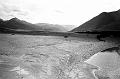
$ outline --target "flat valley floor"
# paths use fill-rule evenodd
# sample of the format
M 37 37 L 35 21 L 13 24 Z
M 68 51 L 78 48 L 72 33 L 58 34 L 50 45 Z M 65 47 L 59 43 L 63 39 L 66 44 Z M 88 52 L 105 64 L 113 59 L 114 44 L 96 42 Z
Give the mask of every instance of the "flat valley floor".
M 96 38 L 92 37 L 70 37 L 70 36 L 66 38 L 63 36 L 47 36 L 41 35 L 43 36 L 34 35 L 36 36 L 28 35 L 20 35 L 14 34 L 16 35 L 6 34 L 0 34 L 0 79 L 97 79 L 93 71 L 95 70 L 99 70 L 97 66 L 94 66 L 84 62 L 86 60 L 96 53 L 112 47 L 118 46 L 118 42 L 117 41 L 113 39 L 112 41 L 108 40 L 104 42 L 105 41 L 98 41 Z M 105 79 L 101 77 L 100 77 L 98 78 Z

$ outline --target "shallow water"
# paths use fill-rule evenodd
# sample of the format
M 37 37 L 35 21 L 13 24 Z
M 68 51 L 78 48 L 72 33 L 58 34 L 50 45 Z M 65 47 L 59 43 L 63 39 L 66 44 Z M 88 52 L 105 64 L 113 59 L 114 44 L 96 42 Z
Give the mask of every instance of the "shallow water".
M 100 70 L 96 72 L 98 74 L 105 77 L 105 76 L 108 77 L 109 75 L 108 74 L 113 71 L 118 69 L 119 67 L 120 69 L 120 61 L 119 63 L 120 59 L 120 56 L 116 53 L 118 52 L 111 52 L 113 53 L 109 52 L 100 52 L 94 55 L 89 59 L 86 61 L 84 61 L 90 64 L 98 66 L 100 69 Z

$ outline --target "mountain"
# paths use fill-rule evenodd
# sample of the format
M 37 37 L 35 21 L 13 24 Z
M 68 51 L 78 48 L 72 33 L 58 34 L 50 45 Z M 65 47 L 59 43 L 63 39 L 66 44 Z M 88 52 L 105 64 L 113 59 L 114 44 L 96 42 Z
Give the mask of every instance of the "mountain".
M 42 31 L 43 30 L 46 31 L 59 32 L 67 32 L 67 29 L 61 25 L 55 24 L 42 23 L 36 23 L 38 24 L 34 24 L 40 27 Z
M 95 28 L 94 32 L 95 31 L 120 31 L 120 21 L 115 21 L 117 22 L 113 22 L 99 27 Z
M 0 23 L 4 20 L 0 19 Z
M 22 20 L 20 20 L 17 18 L 12 18 L 12 19 L 4 21 L 0 21 L 0 28 L 6 28 L 18 30 L 42 30 L 37 26 L 35 25 Z
M 17 18 L 13 18 L 9 20 L 5 20 L 5 21 L 1 19 L 0 20 L 0 28 L 3 29 L 3 28 L 8 29 L 22 30 L 27 30 L 40 31 L 44 31 L 57 32 L 66 32 L 70 30 L 71 29 L 66 27 L 70 26 L 71 28 L 71 25 L 65 26 L 67 25 L 59 25 L 55 24 L 41 23 L 34 24 L 27 22 L 23 20 L 21 20 Z
M 36 25 L 40 27 L 41 27 L 41 29 L 46 31 L 50 31 L 57 32 L 55 31 L 62 32 L 66 32 L 71 30 L 77 26 L 75 25 L 62 25 L 56 24 L 42 23 L 37 23 Z
M 120 30 L 120 22 L 119 24 L 120 20 L 120 10 L 116 11 L 110 12 L 103 12 L 97 16 L 88 21 L 76 28 L 70 31 L 73 32 L 81 32 L 92 31 L 97 30 L 101 31 L 106 30 Z

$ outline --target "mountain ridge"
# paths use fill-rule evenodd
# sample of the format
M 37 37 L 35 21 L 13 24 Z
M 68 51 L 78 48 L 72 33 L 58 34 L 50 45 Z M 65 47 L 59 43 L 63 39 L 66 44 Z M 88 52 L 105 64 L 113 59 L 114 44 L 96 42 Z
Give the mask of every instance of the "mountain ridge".
M 18 30 L 26 30 L 39 31 L 43 31 L 56 32 L 67 32 L 69 29 L 65 27 L 64 26 L 64 25 L 53 24 L 45 23 L 40 23 L 34 24 L 27 22 L 23 20 L 21 20 L 15 17 L 16 18 L 9 19 L 11 20 L 6 20 L 0 19 L 0 28 L 4 28 Z
M 84 23 L 78 27 L 70 31 L 73 32 L 81 32 L 92 31 L 90 32 L 95 31 L 102 31 L 113 30 L 114 29 L 115 30 L 114 26 L 117 25 L 116 27 L 119 28 L 120 31 L 119 25 L 120 27 L 120 22 L 119 24 L 120 20 L 120 10 L 116 11 L 110 12 L 103 12 L 98 15 L 94 17 L 88 21 Z

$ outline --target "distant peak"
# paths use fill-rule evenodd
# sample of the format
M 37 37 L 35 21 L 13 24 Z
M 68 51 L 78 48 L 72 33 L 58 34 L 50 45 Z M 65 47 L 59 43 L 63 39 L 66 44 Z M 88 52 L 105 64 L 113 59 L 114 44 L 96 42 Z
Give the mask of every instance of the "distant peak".
M 0 18 L 0 21 L 2 21 L 4 20 Z
M 9 20 L 11 21 L 21 21 L 21 20 L 15 17 L 11 19 Z
M 119 10 L 116 12 L 120 12 L 120 8 Z
M 102 14 L 107 14 L 109 12 L 102 12 Z

